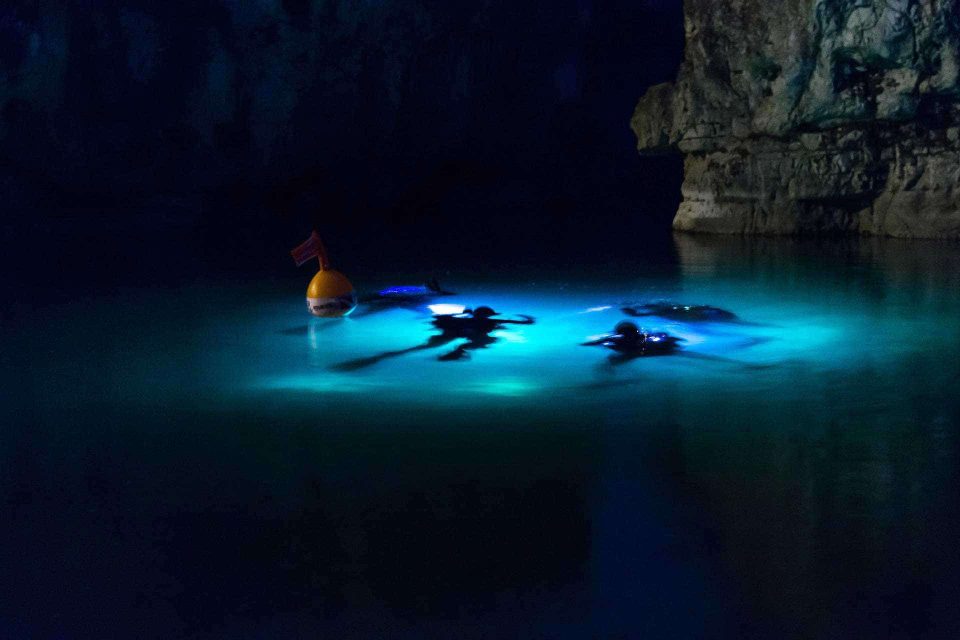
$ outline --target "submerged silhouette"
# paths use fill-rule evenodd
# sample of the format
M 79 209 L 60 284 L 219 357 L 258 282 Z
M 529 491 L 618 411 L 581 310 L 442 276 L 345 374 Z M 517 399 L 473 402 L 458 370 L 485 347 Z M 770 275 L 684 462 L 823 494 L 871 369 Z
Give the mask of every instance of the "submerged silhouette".
M 771 368 L 774 364 L 750 363 L 726 357 L 690 351 L 681 348 L 679 343 L 686 340 L 663 332 L 649 332 L 628 321 L 617 323 L 614 332 L 583 343 L 582 346 L 602 346 L 615 352 L 607 360 L 607 366 L 611 367 L 621 365 L 641 357 L 673 355 L 685 358 L 735 365 L 748 370 L 761 370 Z M 753 338 L 738 346 L 747 347 L 761 344 L 767 340 L 760 338 Z M 589 387 L 602 387 L 609 386 L 607 382 L 590 384 Z
M 615 365 L 624 363 L 640 357 L 668 355 L 675 353 L 679 348 L 679 342 L 684 339 L 661 332 L 649 332 L 640 329 L 632 322 L 624 321 L 617 324 L 613 332 L 582 344 L 582 346 L 602 346 L 617 353 L 609 357 L 609 362 Z
M 432 336 L 424 343 L 404 349 L 384 352 L 373 356 L 346 361 L 332 366 L 337 371 L 352 371 L 371 366 L 383 360 L 418 351 L 437 348 L 444 346 L 461 339 L 466 341 L 449 352 L 441 355 L 437 359 L 444 361 L 460 360 L 468 357 L 468 351 L 485 348 L 498 341 L 490 334 L 504 325 L 511 324 L 529 325 L 534 323 L 534 317 L 520 314 L 520 320 L 494 318 L 498 314 L 490 307 L 482 306 L 472 310 L 465 310 L 462 314 L 438 315 L 433 318 L 432 325 L 441 332 Z
M 680 305 L 663 302 L 640 305 L 635 307 L 624 307 L 621 311 L 632 317 L 656 316 L 669 319 L 691 322 L 701 322 L 738 321 L 737 315 L 727 310 L 707 305 Z
M 429 302 L 439 297 L 455 295 L 455 292 L 445 290 L 436 278 L 432 278 L 422 285 L 416 286 L 397 286 L 388 288 L 372 294 L 367 294 L 360 297 L 360 308 L 353 315 L 357 317 L 397 308 L 413 310 L 420 310 Z

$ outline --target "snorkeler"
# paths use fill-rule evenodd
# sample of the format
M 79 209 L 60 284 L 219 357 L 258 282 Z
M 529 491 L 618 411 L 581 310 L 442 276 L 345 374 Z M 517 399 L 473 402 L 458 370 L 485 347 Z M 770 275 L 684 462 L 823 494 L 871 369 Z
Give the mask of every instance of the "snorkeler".
M 474 309 L 467 309 L 459 313 L 435 315 L 431 323 L 440 333 L 432 336 L 423 344 L 401 350 L 385 352 L 374 356 L 348 361 L 332 366 L 335 370 L 350 371 L 373 365 L 385 359 L 417 351 L 442 347 L 459 339 L 466 341 L 449 352 L 438 357 L 442 361 L 460 360 L 468 356 L 468 351 L 485 348 L 498 341 L 490 334 L 506 325 L 512 324 L 521 325 L 531 325 L 536 321 L 532 316 L 520 315 L 520 320 L 496 318 L 498 314 L 489 306 L 481 306 Z
M 603 346 L 619 354 L 610 358 L 612 363 L 624 362 L 638 357 L 660 355 L 668 355 L 675 352 L 679 347 L 678 343 L 683 339 L 661 332 L 649 332 L 641 330 L 633 323 L 626 320 L 617 324 L 613 333 L 604 335 L 582 344 L 582 346 Z
M 635 307 L 625 307 L 621 310 L 628 316 L 635 317 L 656 316 L 669 319 L 691 322 L 726 322 L 737 321 L 738 317 L 730 311 L 706 305 L 680 305 L 663 302 L 646 304 Z

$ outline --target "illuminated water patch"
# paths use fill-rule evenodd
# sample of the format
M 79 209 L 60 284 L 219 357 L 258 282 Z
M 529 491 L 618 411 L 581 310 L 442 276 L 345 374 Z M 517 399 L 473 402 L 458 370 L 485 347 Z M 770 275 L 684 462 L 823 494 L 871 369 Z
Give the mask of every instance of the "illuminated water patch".
M 463 313 L 466 308 L 464 305 L 448 304 L 436 304 L 427 306 L 434 315 L 455 315 Z
M 266 390 L 297 392 L 304 392 L 320 394 L 354 394 L 368 392 L 379 385 L 346 379 L 342 376 L 335 376 L 316 373 L 312 375 L 288 375 L 265 379 L 254 387 Z
M 495 380 L 475 382 L 462 387 L 462 391 L 485 395 L 512 397 L 520 397 L 529 395 L 541 389 L 540 386 L 528 380 L 520 379 L 499 379 Z

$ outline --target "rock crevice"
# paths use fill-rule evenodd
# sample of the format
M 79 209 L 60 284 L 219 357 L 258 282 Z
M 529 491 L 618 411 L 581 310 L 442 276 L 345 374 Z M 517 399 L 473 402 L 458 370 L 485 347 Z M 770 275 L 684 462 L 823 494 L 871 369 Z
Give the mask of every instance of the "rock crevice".
M 960 0 L 785 0 L 776 4 L 755 0 L 686 0 L 685 5 L 686 53 L 676 82 L 654 86 L 641 98 L 631 122 L 642 154 L 677 150 L 685 156 L 683 199 L 673 224 L 677 230 L 746 234 L 855 233 L 928 238 L 960 238 Z

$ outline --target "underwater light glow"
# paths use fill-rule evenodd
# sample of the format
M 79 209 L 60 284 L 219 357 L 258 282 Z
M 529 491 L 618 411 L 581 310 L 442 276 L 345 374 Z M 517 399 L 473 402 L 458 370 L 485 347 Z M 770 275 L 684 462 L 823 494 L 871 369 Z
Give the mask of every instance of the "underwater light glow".
M 427 306 L 434 315 L 455 315 L 463 313 L 466 306 L 454 304 L 436 304 Z
M 687 343 L 687 346 L 692 346 L 701 344 L 706 341 L 704 336 L 700 334 L 678 329 L 675 327 L 670 330 L 671 334 Z
M 609 304 L 605 306 L 591 307 L 579 313 L 583 313 L 581 314 L 600 312 L 608 310 L 612 308 Z
M 346 381 L 342 378 L 324 377 L 314 374 L 302 374 L 281 376 L 261 380 L 255 386 L 260 389 L 303 392 L 309 392 L 321 394 L 351 394 L 369 391 L 372 387 L 369 383 L 353 381 Z
M 478 394 L 508 397 L 520 397 L 528 395 L 538 390 L 538 386 L 528 381 L 521 379 L 499 379 L 474 383 L 466 386 L 464 390 Z
M 378 295 L 383 296 L 392 296 L 415 295 L 424 293 L 424 287 L 420 286 L 395 286 L 378 292 Z
M 495 334 L 499 337 L 505 340 L 506 342 L 518 344 L 527 342 L 527 340 L 522 334 L 511 331 L 499 331 Z

